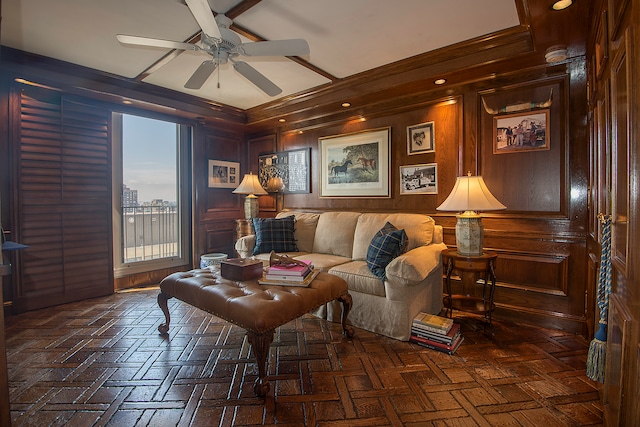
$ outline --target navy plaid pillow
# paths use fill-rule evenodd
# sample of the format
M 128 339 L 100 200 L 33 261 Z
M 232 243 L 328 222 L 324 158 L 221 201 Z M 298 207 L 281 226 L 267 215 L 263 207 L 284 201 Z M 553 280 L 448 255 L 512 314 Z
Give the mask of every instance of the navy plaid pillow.
M 404 229 L 399 230 L 388 221 L 383 228 L 377 232 L 372 239 L 367 252 L 367 265 L 373 274 L 383 280 L 386 280 L 385 268 L 393 259 L 401 254 L 406 250 L 408 239 Z
M 295 228 L 295 216 L 276 219 L 272 218 L 253 218 L 253 226 L 255 231 L 256 243 L 252 254 L 255 255 L 262 253 L 268 253 L 272 251 L 279 252 L 297 252 L 298 250 L 294 234 Z

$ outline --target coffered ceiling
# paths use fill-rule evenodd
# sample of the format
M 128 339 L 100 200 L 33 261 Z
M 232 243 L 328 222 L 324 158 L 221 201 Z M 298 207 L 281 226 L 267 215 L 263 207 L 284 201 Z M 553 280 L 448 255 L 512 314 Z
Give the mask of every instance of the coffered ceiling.
M 200 42 L 200 27 L 187 5 L 181 0 L 3 0 L 1 44 L 9 47 L 61 60 L 193 95 L 217 103 L 248 109 L 282 97 L 303 92 L 418 55 L 528 25 L 531 15 L 529 3 L 551 3 L 546 0 L 277 0 L 208 0 L 214 14 L 223 13 L 233 19 L 232 30 L 240 35 L 242 42 L 303 38 L 309 43 L 310 53 L 301 57 L 242 57 L 245 61 L 281 88 L 283 92 L 274 98 L 267 95 L 241 75 L 229 63 L 220 65 L 200 89 L 185 89 L 184 84 L 208 55 L 202 52 L 127 45 L 116 41 L 116 33 L 185 42 Z M 545 4 L 541 11 L 552 13 Z

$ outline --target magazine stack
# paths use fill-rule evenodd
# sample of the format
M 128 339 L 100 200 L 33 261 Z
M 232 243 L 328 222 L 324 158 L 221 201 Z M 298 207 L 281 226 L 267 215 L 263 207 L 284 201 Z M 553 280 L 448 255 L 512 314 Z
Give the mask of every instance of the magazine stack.
M 267 284 L 291 286 L 307 286 L 311 281 L 317 275 L 318 271 L 314 270 L 313 266 L 310 261 L 302 260 L 305 265 L 272 265 L 268 267 L 264 276 L 259 282 L 261 284 Z
M 464 339 L 460 332 L 460 325 L 453 322 L 453 319 L 425 313 L 421 312 L 413 319 L 411 332 L 410 341 L 425 347 L 452 355 L 453 355 Z

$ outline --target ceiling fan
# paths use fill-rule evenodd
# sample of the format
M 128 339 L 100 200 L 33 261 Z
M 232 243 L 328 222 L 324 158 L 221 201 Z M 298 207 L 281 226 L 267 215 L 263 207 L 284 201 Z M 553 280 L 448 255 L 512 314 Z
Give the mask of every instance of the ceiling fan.
M 122 43 L 126 44 L 184 50 L 202 51 L 210 55 L 211 59 L 204 61 L 195 71 L 183 87 L 190 89 L 200 89 L 218 66 L 229 62 L 233 64 L 234 69 L 268 95 L 273 96 L 280 94 L 283 90 L 247 63 L 236 59 L 239 55 L 248 56 L 299 56 L 308 54 L 310 50 L 307 42 L 303 39 L 292 39 L 243 43 L 238 35 L 229 29 L 233 21 L 223 14 L 214 15 L 207 0 L 186 0 L 187 5 L 202 30 L 201 45 L 160 39 L 119 34 L 115 37 Z

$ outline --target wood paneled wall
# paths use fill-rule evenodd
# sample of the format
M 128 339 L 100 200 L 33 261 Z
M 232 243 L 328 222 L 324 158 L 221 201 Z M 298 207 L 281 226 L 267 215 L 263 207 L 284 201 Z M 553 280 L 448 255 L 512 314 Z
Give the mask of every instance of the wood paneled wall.
M 597 215 L 611 216 L 611 292 L 608 308 L 603 314 L 607 329 L 606 369 L 604 378 L 603 399 L 606 425 L 639 425 L 640 405 L 637 400 L 640 390 L 640 281 L 638 263 L 640 252 L 639 201 L 640 177 L 639 146 L 640 124 L 637 118 L 640 111 L 638 92 L 640 85 L 640 59 L 636 50 L 640 42 L 638 27 L 640 20 L 640 8 L 637 2 L 625 0 L 599 0 L 594 3 L 592 24 L 590 30 L 588 80 L 589 93 L 590 155 L 589 165 L 591 186 L 588 245 L 589 271 L 598 272 L 601 254 L 607 247 Z M 596 306 L 596 316 L 600 319 L 600 311 Z
M 495 65 L 493 78 L 485 80 L 462 75 L 470 82 L 443 89 L 430 89 L 426 81 L 412 92 L 381 90 L 385 97 L 374 104 L 359 105 L 360 97 L 344 98 L 340 91 L 297 103 L 293 111 L 289 105 L 267 107 L 273 124 L 269 130 L 267 113 L 259 108 L 249 112 L 248 142 L 256 135 L 272 135 L 278 150 L 312 147 L 312 193 L 284 195 L 279 209 L 290 209 L 421 212 L 432 215 L 445 229 L 445 243 L 455 245 L 455 214 L 436 211 L 453 187 L 456 177 L 469 171 L 484 176 L 488 186 L 500 201 L 508 207 L 507 211 L 485 214 L 485 247 L 498 252 L 497 316 L 587 334 L 591 319 L 584 301 L 587 288 L 586 242 L 587 202 L 587 156 L 585 61 L 582 56 L 559 66 L 524 66 L 515 72 L 510 64 Z M 319 198 L 320 155 L 318 148 L 318 138 L 391 126 L 391 198 Z M 508 154 L 493 154 L 494 116 L 483 107 L 498 109 L 524 102 L 538 104 L 547 101 L 552 94 L 548 131 L 549 149 Z M 438 166 L 438 195 L 401 195 L 399 191 L 399 166 L 436 162 Z M 409 155 L 407 148 L 407 126 L 434 121 L 436 153 Z M 338 107 L 345 100 L 356 106 L 345 112 Z M 286 125 L 276 125 L 279 116 L 287 119 Z M 376 97 L 369 92 L 363 99 Z

